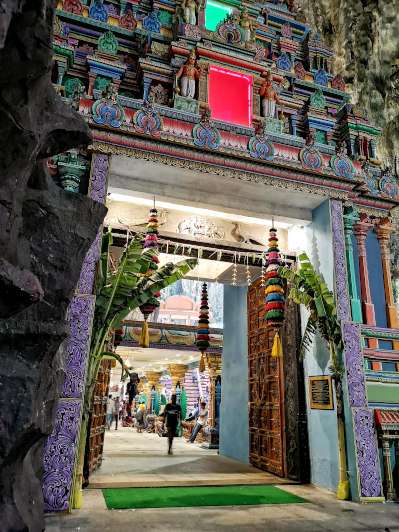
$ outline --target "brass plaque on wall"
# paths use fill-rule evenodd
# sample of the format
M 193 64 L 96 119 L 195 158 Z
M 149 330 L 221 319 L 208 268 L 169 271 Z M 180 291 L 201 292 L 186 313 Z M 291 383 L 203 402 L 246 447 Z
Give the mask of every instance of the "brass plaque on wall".
M 333 398 L 332 391 L 331 376 L 314 376 L 309 378 L 309 391 L 310 409 L 320 409 L 333 410 Z

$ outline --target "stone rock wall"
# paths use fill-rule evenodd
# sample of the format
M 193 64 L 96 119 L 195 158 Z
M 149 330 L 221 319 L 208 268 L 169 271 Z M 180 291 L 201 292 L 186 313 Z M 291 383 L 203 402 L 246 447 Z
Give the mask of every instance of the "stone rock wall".
M 77 282 L 84 257 L 106 213 L 106 208 L 101 204 L 83 196 L 62 190 L 55 186 L 47 171 L 46 158 L 74 147 L 87 144 L 90 140 L 90 133 L 83 120 L 56 95 L 50 79 L 52 64 L 52 25 L 55 0 L 0 0 L 0 236 L 0 499 L 1 531 L 44 530 L 42 489 L 43 443 L 52 429 L 60 390 L 65 377 L 65 342 L 69 329 L 65 320 L 67 308 Z
M 334 72 L 343 76 L 352 95 L 352 100 L 368 108 L 373 122 L 384 128 L 378 147 L 379 158 L 392 157 L 393 152 L 399 153 L 399 0 L 302 0 L 301 4 L 307 20 L 317 32 L 322 33 L 335 54 Z

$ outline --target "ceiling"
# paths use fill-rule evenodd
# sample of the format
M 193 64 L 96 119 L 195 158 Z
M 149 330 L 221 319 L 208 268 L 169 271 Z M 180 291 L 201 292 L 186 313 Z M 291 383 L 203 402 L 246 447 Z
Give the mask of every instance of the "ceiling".
M 190 351 L 167 349 L 144 348 L 119 346 L 116 351 L 122 358 L 126 365 L 130 367 L 142 377 L 146 371 L 166 371 L 169 364 L 186 364 L 193 363 L 200 360 L 201 356 L 200 352 L 196 350 Z
M 203 208 L 228 215 L 241 216 L 248 218 L 266 218 L 290 224 L 300 224 L 305 225 L 312 220 L 312 210 L 325 200 L 324 196 L 302 190 L 251 182 L 180 167 L 116 155 L 112 157 L 110 173 L 108 193 L 137 196 L 149 199 L 156 195 L 157 201 L 183 205 L 186 207 Z

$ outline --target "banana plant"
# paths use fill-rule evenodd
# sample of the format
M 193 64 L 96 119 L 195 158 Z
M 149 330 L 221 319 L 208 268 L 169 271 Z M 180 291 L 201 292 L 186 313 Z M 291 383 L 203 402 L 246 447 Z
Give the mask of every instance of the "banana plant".
M 313 337 L 318 331 L 328 344 L 331 354 L 331 370 L 333 374 L 342 375 L 342 368 L 339 362 L 338 355 L 338 351 L 343 349 L 342 330 L 340 321 L 338 320 L 336 307 L 333 293 L 329 289 L 322 275 L 316 272 L 305 252 L 298 256 L 300 267 L 297 271 L 290 270 L 286 265 L 279 269 L 279 274 L 291 283 L 291 290 L 288 296 L 297 303 L 306 307 L 310 313 L 301 342 L 299 353 L 300 359 L 303 359 L 305 353 L 310 347 L 312 343 Z
M 88 373 L 88 395 L 92 394 L 103 355 L 106 351 L 108 357 L 113 355 L 106 348 L 109 341 L 110 332 L 114 327 L 119 327 L 122 320 L 133 310 L 139 307 L 152 298 L 162 289 L 182 278 L 197 265 L 197 259 L 188 259 L 175 263 L 168 263 L 156 271 L 150 271 L 149 268 L 154 256 L 158 254 L 157 248 L 152 247 L 142 250 L 144 238 L 141 234 L 136 235 L 124 251 L 114 270 L 109 268 L 109 253 L 112 242 L 112 236 L 110 231 L 103 236 L 102 242 L 93 325 Z M 124 366 L 122 361 L 122 367 L 124 372 Z
M 121 322 L 129 313 L 154 297 L 156 293 L 171 284 L 182 278 L 197 265 L 197 259 L 188 259 L 173 263 L 168 263 L 157 270 L 150 270 L 150 265 L 159 251 L 153 246 L 143 250 L 144 236 L 137 234 L 126 247 L 120 259 L 110 268 L 110 248 L 112 244 L 112 235 L 110 229 L 102 238 L 96 289 L 96 297 L 88 365 L 82 424 L 80 435 L 78 468 L 74 492 L 74 507 L 80 507 L 82 498 L 81 488 L 83 480 L 84 456 L 86 447 L 86 467 L 88 456 L 90 428 L 88 424 L 89 416 L 93 403 L 95 385 L 100 366 L 103 359 L 115 359 L 122 365 L 122 377 L 126 377 L 128 372 L 121 357 L 109 348 L 111 333 L 112 329 L 119 327 Z
M 340 478 L 336 496 L 343 501 L 349 498 L 349 481 L 347 467 L 345 440 L 344 410 L 343 403 L 342 381 L 343 369 L 339 361 L 339 354 L 344 348 L 341 323 L 337 316 L 337 311 L 333 293 L 329 289 L 322 275 L 316 272 L 305 252 L 298 257 L 300 267 L 294 271 L 285 266 L 279 268 L 278 273 L 288 281 L 291 285 L 289 296 L 292 300 L 308 309 L 310 314 L 303 334 L 299 351 L 299 356 L 302 361 L 306 351 L 310 348 L 314 336 L 319 332 L 321 336 L 327 343 L 330 353 L 330 369 L 336 393 L 339 452 Z

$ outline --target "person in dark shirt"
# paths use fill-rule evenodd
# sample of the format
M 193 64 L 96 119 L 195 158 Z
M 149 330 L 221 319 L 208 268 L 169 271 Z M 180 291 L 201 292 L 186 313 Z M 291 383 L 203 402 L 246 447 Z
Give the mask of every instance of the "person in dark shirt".
M 173 439 L 175 435 L 177 427 L 180 421 L 181 417 L 181 407 L 176 401 L 176 396 L 174 393 L 171 397 L 171 403 L 167 404 L 165 408 L 165 419 L 168 435 L 168 454 L 171 455 L 173 454 L 172 449 Z
M 126 391 L 129 396 L 129 406 L 131 407 L 133 399 L 134 399 L 137 394 L 138 388 L 138 384 L 140 381 L 140 379 L 137 373 L 133 372 L 130 375 L 130 382 L 127 383 L 127 387 Z

